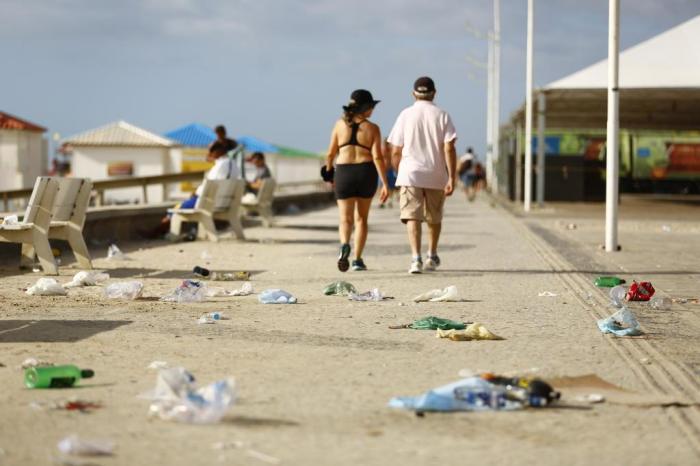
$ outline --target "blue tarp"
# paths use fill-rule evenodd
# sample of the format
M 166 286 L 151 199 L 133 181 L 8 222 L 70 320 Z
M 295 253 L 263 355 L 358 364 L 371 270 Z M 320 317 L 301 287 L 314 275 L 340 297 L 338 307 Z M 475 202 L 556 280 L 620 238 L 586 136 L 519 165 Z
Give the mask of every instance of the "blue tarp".
M 254 137 L 250 136 L 242 136 L 235 139 L 240 143 L 243 144 L 246 150 L 250 152 L 277 153 L 279 152 L 279 148 L 272 144 Z
M 197 123 L 190 124 L 165 133 L 164 136 L 175 141 L 176 141 L 185 146 L 192 147 L 208 147 L 212 142 L 216 140 L 216 135 L 210 127 Z

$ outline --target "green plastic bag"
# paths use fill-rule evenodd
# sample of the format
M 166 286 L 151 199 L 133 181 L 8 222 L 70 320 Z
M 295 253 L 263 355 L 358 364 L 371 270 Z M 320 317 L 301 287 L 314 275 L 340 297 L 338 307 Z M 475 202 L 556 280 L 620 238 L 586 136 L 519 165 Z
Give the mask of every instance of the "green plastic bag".
M 423 330 L 437 330 L 435 329 L 448 330 L 452 329 L 459 330 L 463 330 L 467 327 L 464 323 L 433 316 L 429 316 L 422 319 L 417 320 L 410 324 L 409 328 Z
M 342 281 L 338 281 L 327 285 L 324 289 L 324 295 L 343 296 L 348 296 L 352 293 L 357 294 L 357 289 L 351 284 L 347 282 Z

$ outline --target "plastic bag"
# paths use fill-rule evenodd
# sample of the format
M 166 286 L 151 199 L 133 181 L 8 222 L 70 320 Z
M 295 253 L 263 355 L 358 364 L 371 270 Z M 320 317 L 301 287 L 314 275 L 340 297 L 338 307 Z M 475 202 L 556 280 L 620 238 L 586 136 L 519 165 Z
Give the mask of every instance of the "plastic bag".
M 94 286 L 100 283 L 109 279 L 110 277 L 108 273 L 101 272 L 95 271 L 81 271 L 76 273 L 71 282 L 70 282 L 63 286 L 67 288 L 86 286 Z
M 104 288 L 104 295 L 110 299 L 124 299 L 135 300 L 141 296 L 144 288 L 143 282 L 135 281 L 126 281 L 122 282 L 112 283 Z
M 107 259 L 110 260 L 120 260 L 124 261 L 129 260 L 133 260 L 121 251 L 116 244 L 110 244 L 108 248 Z
M 673 301 L 667 297 L 655 296 L 650 300 L 649 304 L 652 309 L 659 310 L 667 310 L 671 309 Z
M 156 416 L 164 420 L 171 420 L 185 423 L 204 424 L 215 423 L 221 420 L 229 409 L 235 402 L 235 384 L 234 379 L 230 377 L 213 383 L 204 387 L 197 389 L 194 378 L 184 367 L 175 367 L 160 370 L 157 377 L 155 389 L 142 397 L 152 400 L 149 410 L 150 416 Z
M 79 438 L 77 435 L 73 434 L 58 442 L 57 447 L 63 454 L 66 454 L 82 456 L 112 456 L 115 445 L 113 441 L 106 440 L 84 439 Z
M 4 217 L 2 221 L 2 225 L 16 225 L 20 222 L 17 215 L 9 215 L 5 217 Z
M 422 302 L 426 301 L 435 302 L 449 302 L 460 301 L 459 295 L 456 286 L 451 285 L 443 289 L 434 289 L 427 292 L 421 294 L 413 298 L 413 302 Z
M 437 329 L 436 336 L 438 338 L 448 338 L 454 341 L 488 340 L 503 340 L 503 338 L 493 333 L 484 326 L 483 324 L 475 322 L 466 327 L 463 331 L 453 329 L 447 330 Z
M 293 304 L 297 302 L 297 298 L 291 294 L 283 290 L 279 289 L 269 289 L 260 293 L 259 298 L 259 302 L 263 304 Z
M 349 293 L 349 299 L 355 301 L 381 301 L 385 299 L 391 299 L 385 296 L 377 287 L 371 290 L 360 294 L 356 293 Z
M 52 278 L 40 278 L 34 285 L 30 287 L 26 290 L 26 294 L 31 295 L 49 296 L 54 295 L 66 295 L 67 293 L 63 286 L 56 280 Z
M 627 294 L 627 301 L 649 301 L 656 291 L 650 282 L 639 282 L 639 283 L 635 281 L 631 284 Z
M 422 319 L 419 319 L 410 324 L 408 328 L 423 330 L 434 330 L 438 329 L 447 330 L 453 329 L 458 330 L 464 330 L 467 326 L 463 323 L 433 316 L 429 316 Z
M 254 288 L 252 284 L 246 281 L 239 290 L 227 290 L 223 288 L 217 287 L 207 288 L 207 297 L 218 297 L 241 296 L 245 296 L 250 295 L 254 293 Z
M 624 306 L 624 302 L 626 298 L 627 293 L 627 289 L 622 285 L 618 285 L 610 289 L 610 295 L 611 302 L 614 307 L 620 308 Z
M 201 302 L 206 300 L 207 294 L 207 289 L 206 285 L 198 281 L 192 280 L 183 280 L 181 284 L 170 294 L 162 297 L 159 301 L 183 303 Z
M 343 296 L 348 296 L 352 294 L 357 294 L 357 290 L 355 286 L 350 283 L 343 281 L 338 281 L 330 284 L 325 287 L 323 291 L 324 295 Z
M 611 333 L 617 336 L 635 336 L 640 335 L 643 333 L 637 320 L 633 313 L 625 307 L 622 308 L 608 318 L 598 320 L 597 324 L 602 333 Z

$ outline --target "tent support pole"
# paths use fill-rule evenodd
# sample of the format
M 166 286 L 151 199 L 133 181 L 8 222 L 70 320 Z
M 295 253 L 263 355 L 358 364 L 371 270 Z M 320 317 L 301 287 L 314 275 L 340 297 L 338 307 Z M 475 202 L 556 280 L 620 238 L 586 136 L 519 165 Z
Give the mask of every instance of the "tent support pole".
M 540 91 L 538 95 L 537 126 L 537 184 L 536 188 L 537 196 L 537 203 L 538 207 L 543 207 L 544 203 L 545 183 L 545 147 L 545 122 L 546 100 L 544 92 Z
M 522 185 L 522 149 L 523 145 L 522 126 L 518 120 L 515 127 L 516 135 L 515 164 L 515 202 L 521 202 L 523 198 L 522 196 L 523 192 Z
M 531 208 L 532 190 L 532 92 L 533 70 L 533 28 L 534 0 L 528 0 L 527 35 L 526 85 L 525 133 L 525 166 L 524 189 L 524 211 L 529 212 Z
M 606 163 L 606 187 L 605 234 L 605 252 L 618 251 L 618 214 L 619 192 L 619 66 L 619 0 L 609 0 L 608 75 Z

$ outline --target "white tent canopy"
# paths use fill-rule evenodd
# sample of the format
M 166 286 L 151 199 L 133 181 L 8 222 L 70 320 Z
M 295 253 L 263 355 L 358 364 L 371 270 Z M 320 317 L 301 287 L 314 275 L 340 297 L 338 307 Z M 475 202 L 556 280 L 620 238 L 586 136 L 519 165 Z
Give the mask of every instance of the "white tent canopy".
M 621 52 L 619 57 L 620 75 L 620 88 L 625 89 L 700 88 L 700 17 L 698 16 Z M 549 84 L 543 89 L 603 89 L 607 87 L 608 60 L 606 59 Z

